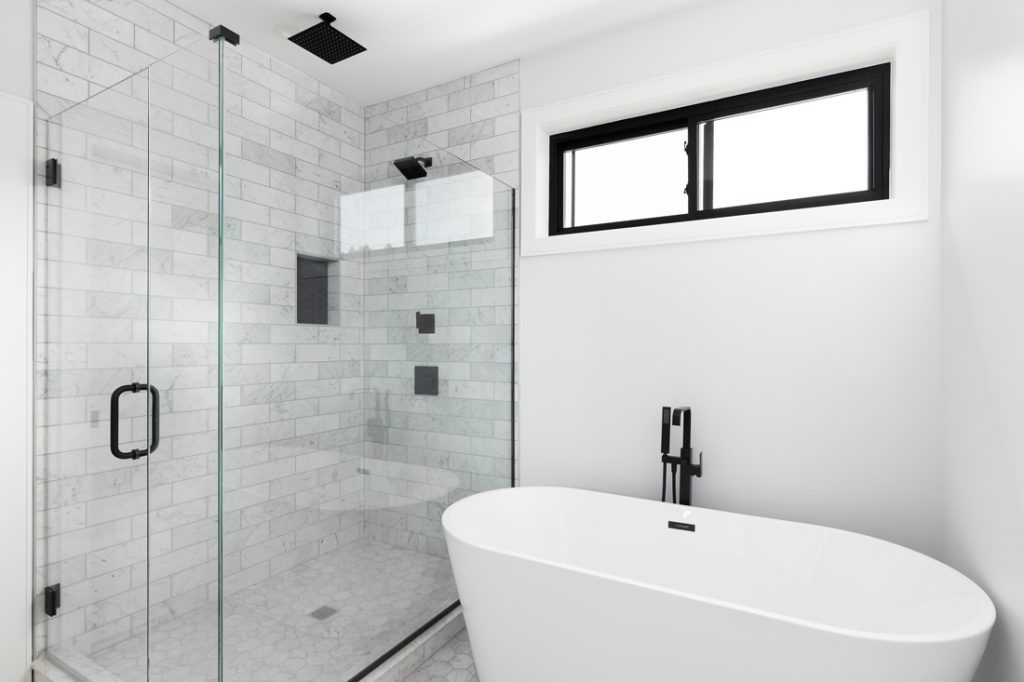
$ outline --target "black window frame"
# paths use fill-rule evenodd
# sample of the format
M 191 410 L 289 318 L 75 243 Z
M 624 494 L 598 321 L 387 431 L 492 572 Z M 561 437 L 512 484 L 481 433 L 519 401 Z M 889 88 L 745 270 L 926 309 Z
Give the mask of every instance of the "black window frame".
M 886 62 L 866 67 L 688 106 L 551 135 L 549 146 L 549 236 L 579 233 L 825 206 L 890 199 L 890 133 L 891 63 Z M 716 119 L 854 91 L 862 89 L 868 91 L 868 188 L 864 190 L 718 208 L 713 208 L 713 179 L 710 175 L 714 153 L 706 154 L 702 192 L 692 191 L 699 177 L 700 150 L 699 125 Z M 687 188 L 688 212 L 684 214 L 650 217 L 565 228 L 565 153 L 594 146 L 643 137 L 675 130 L 687 130 L 688 182 Z M 700 209 L 701 193 L 712 198 L 712 209 Z M 713 151 L 713 127 L 707 146 Z

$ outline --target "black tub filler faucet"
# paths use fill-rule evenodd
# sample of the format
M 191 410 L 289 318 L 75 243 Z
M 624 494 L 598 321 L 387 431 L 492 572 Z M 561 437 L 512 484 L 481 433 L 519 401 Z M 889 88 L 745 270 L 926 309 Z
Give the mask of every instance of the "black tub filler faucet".
M 666 488 L 669 464 L 671 467 L 672 489 L 672 503 L 691 505 L 691 484 L 693 476 L 702 477 L 702 452 L 697 463 L 693 462 L 691 443 L 691 407 L 662 407 L 661 447 L 663 471 L 662 484 L 662 502 L 666 501 Z M 670 456 L 670 444 L 671 426 L 679 426 L 682 418 L 683 438 L 679 456 Z

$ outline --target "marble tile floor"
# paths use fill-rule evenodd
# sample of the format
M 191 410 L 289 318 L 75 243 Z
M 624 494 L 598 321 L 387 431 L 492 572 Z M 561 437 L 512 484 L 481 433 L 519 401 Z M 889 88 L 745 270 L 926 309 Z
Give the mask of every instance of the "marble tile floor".
M 261 682 L 347 680 L 457 599 L 454 582 L 448 560 L 363 538 L 319 558 L 225 598 L 225 680 Z M 216 607 L 211 605 L 197 612 L 192 612 L 150 628 L 150 681 L 155 682 L 198 682 L 217 679 Z M 137 637 L 92 654 L 94 661 L 125 682 L 145 681 L 145 641 Z M 309 615 L 324 605 L 338 611 L 322 621 Z M 476 680 L 474 676 L 437 679 Z
M 463 630 L 448 643 L 436 652 L 433 656 L 422 663 L 415 671 L 405 678 L 402 682 L 478 682 L 475 666 L 471 655 L 470 646 L 466 630 Z

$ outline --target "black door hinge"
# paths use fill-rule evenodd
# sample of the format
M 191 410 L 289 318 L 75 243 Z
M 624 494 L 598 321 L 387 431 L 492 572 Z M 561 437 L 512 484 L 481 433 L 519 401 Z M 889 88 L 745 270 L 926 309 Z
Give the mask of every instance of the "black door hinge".
M 57 612 L 61 605 L 61 601 L 60 584 L 58 583 L 44 588 L 44 610 L 46 615 L 50 617 L 56 616 Z
M 50 158 L 45 163 L 46 186 L 61 187 L 61 165 L 56 158 Z

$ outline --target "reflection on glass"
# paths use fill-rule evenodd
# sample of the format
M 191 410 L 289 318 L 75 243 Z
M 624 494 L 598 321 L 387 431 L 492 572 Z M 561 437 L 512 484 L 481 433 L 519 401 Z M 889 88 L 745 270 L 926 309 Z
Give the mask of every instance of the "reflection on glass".
M 415 214 L 413 219 L 415 244 L 420 245 L 440 244 L 492 237 L 494 232 L 495 190 L 493 178 L 481 172 L 475 171 L 425 180 L 414 185 Z
M 718 208 L 866 190 L 868 185 L 868 93 L 866 89 L 718 119 L 700 124 L 702 189 L 706 188 L 703 157 L 711 145 L 708 139 L 709 127 L 713 126 L 713 199 L 709 203 L 706 191 L 702 196 L 702 209 Z
M 687 160 L 686 149 L 687 131 L 683 129 L 566 152 L 566 167 L 567 173 L 567 183 L 571 183 L 566 194 L 567 214 L 566 226 L 570 227 L 683 214 L 687 213 Z
M 400 184 L 377 189 L 340 196 L 341 244 L 344 251 L 351 251 L 366 248 L 373 250 L 405 246 L 405 187 Z
M 425 179 L 408 185 L 395 185 L 340 197 L 341 243 L 346 252 L 368 249 L 372 251 L 415 245 L 421 246 L 462 242 L 492 237 L 494 233 L 495 198 L 494 179 L 478 170 Z

